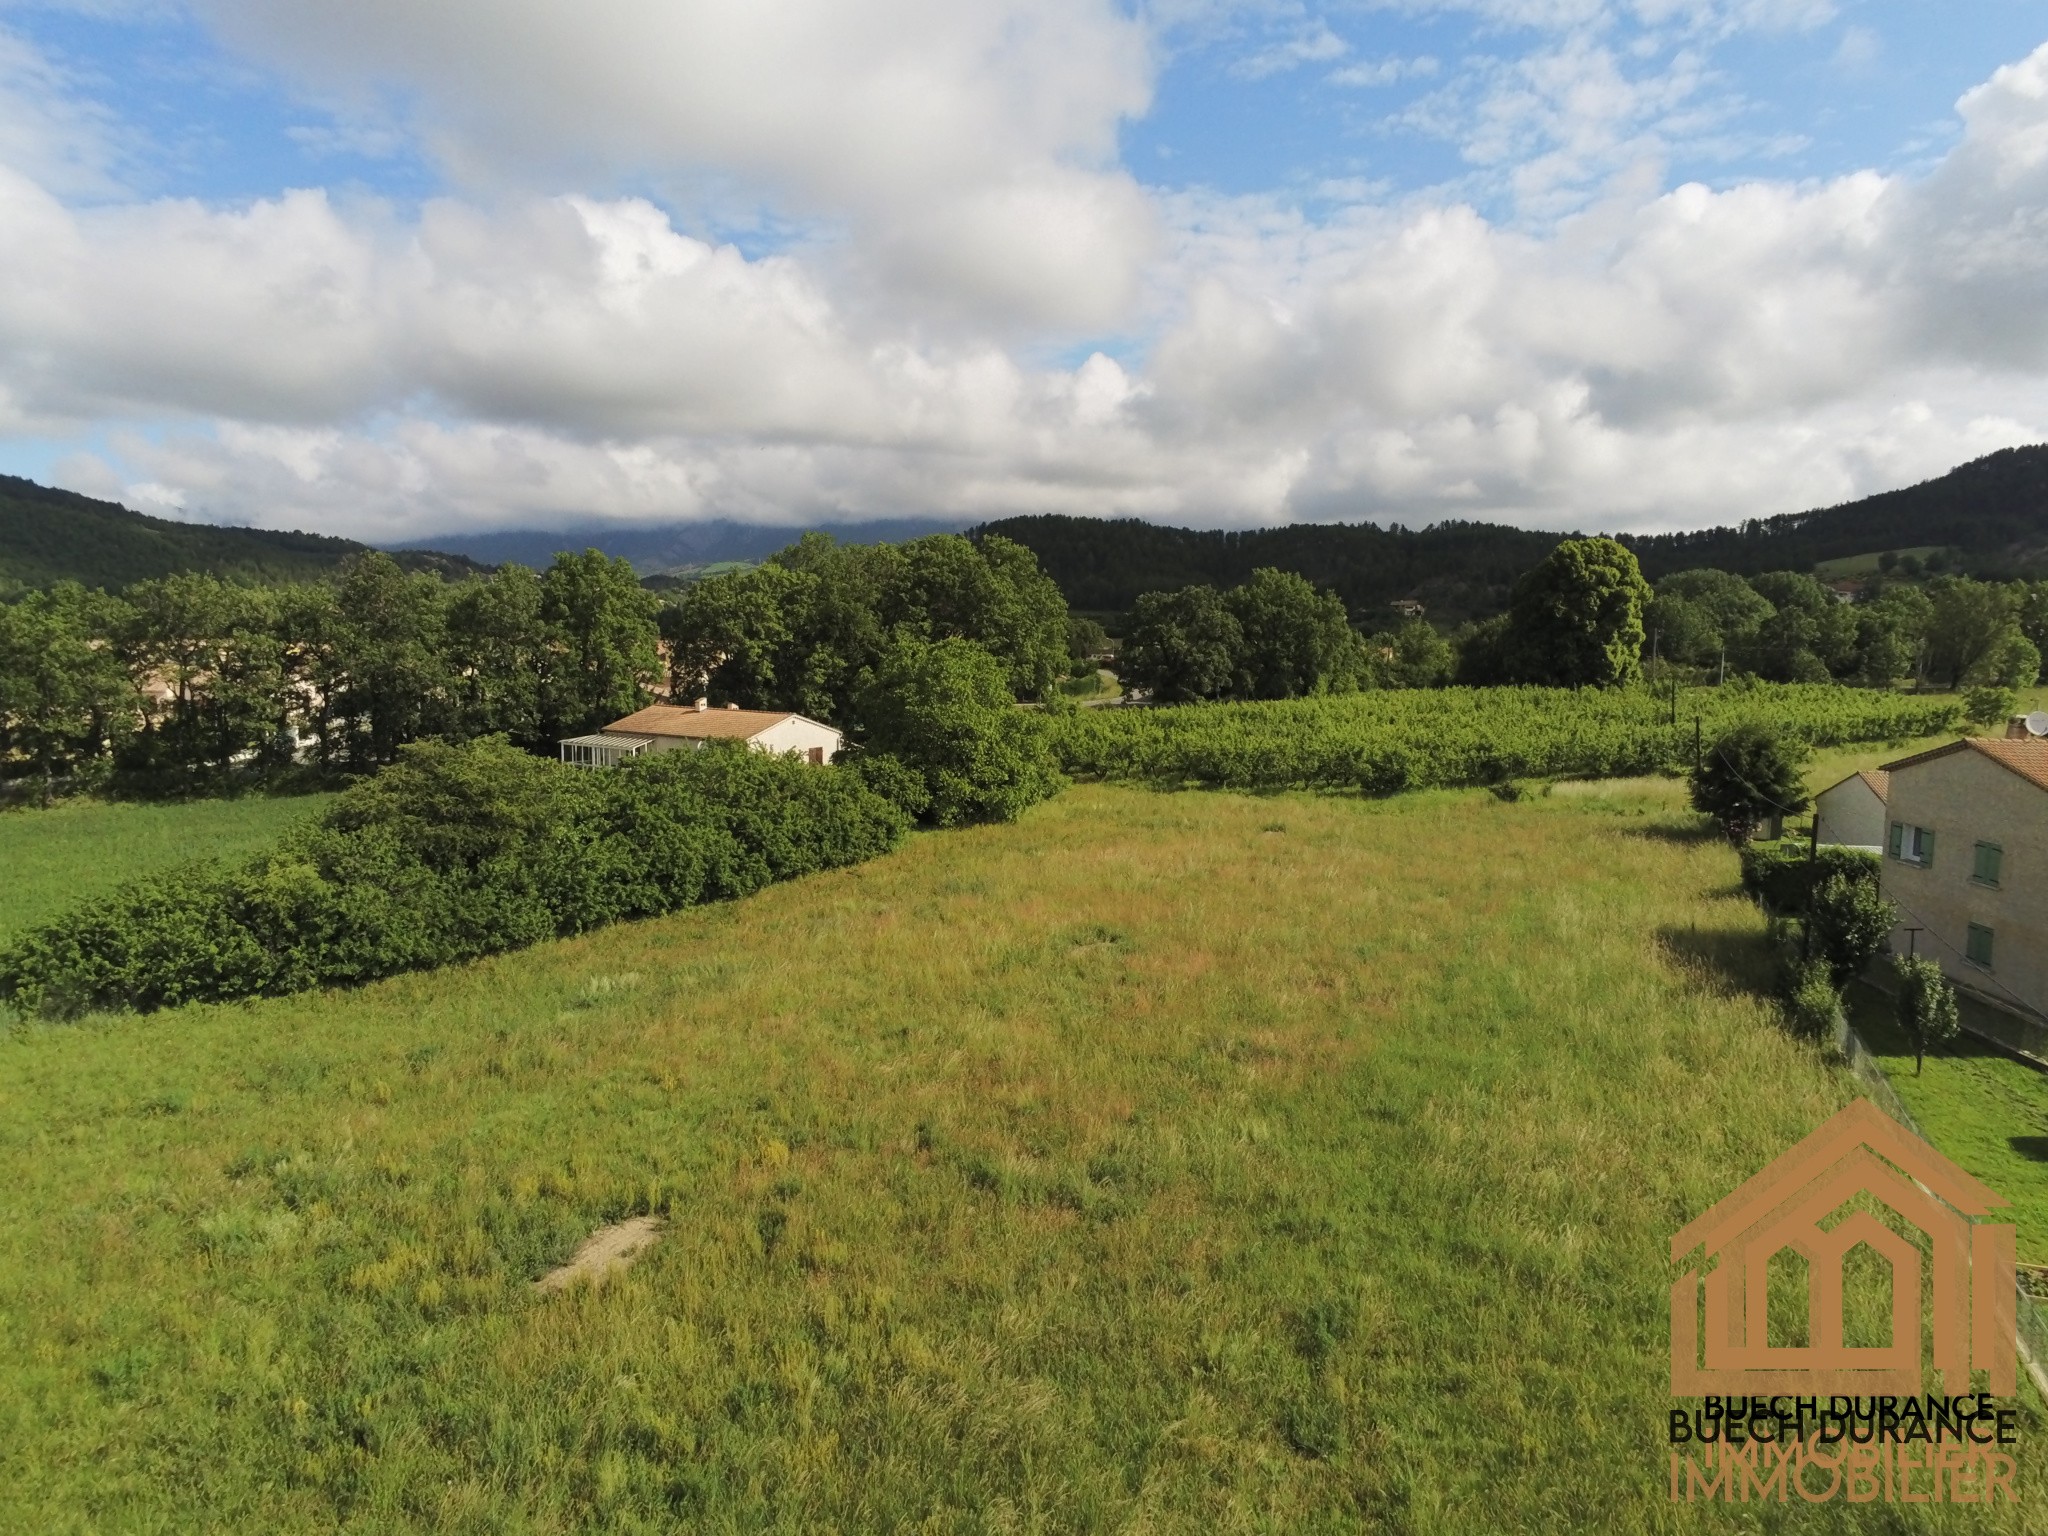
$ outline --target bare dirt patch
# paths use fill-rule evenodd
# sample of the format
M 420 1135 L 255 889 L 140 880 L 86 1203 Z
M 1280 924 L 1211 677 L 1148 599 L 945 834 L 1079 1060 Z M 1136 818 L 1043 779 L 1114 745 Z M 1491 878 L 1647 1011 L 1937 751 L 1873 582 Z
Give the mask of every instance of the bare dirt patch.
M 535 1289 L 544 1292 L 563 1290 L 583 1278 L 595 1285 L 637 1261 L 659 1236 L 663 1224 L 659 1217 L 639 1216 L 600 1229 L 585 1240 L 567 1262 L 535 1281 Z

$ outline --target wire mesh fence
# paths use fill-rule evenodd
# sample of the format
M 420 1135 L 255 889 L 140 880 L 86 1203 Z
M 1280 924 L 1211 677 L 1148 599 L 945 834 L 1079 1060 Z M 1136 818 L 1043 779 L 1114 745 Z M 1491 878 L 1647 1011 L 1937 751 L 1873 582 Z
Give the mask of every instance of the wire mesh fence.
M 1861 1039 L 1844 1013 L 1837 1009 L 1835 1037 L 1839 1052 L 1880 1108 L 1930 1145 L 1935 1144 L 1901 1101 L 1879 1061 Z M 2028 1291 L 2023 1275 L 2017 1291 L 2017 1330 L 2024 1358 L 2034 1370 L 2038 1385 L 2043 1369 L 2048 1367 L 2048 1317 L 2039 1301 Z

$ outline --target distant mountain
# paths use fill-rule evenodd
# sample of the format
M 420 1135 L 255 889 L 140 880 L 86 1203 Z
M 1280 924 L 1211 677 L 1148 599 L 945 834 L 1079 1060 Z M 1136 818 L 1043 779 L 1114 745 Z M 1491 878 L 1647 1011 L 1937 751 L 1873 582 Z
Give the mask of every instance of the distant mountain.
M 0 474 L 0 593 L 44 587 L 66 579 L 112 590 L 179 571 L 201 571 L 265 584 L 316 578 L 334 571 L 347 556 L 365 552 L 371 547 L 355 541 L 313 534 L 180 522 L 147 516 L 113 503 L 43 486 L 26 479 Z M 482 567 L 464 556 L 413 550 L 397 557 L 409 569 L 434 570 L 452 576 L 477 572 Z
M 626 558 L 643 577 L 668 576 L 732 562 L 756 562 L 798 540 L 807 526 L 769 526 L 725 520 L 652 524 L 581 522 L 556 530 L 530 529 L 436 536 L 435 545 L 490 564 L 517 563 L 539 568 L 548 564 L 557 552 L 596 548 L 611 556 Z M 898 542 L 934 533 L 964 531 L 969 520 L 891 519 L 807 525 L 845 542 L 859 544 Z
M 1140 593 L 1195 584 L 1236 585 L 1262 565 L 1293 571 L 1340 594 L 1358 624 L 1374 629 L 1392 622 L 1391 602 L 1413 598 L 1441 623 L 1485 616 L 1503 609 L 1515 579 L 1569 535 L 1474 522 L 1445 522 L 1418 530 L 1369 524 L 1301 524 L 1241 531 L 1195 531 L 1124 519 L 1032 515 L 983 524 L 973 535 L 999 534 L 1030 547 L 1076 609 L 1103 614 L 1126 613 Z M 1893 549 L 1938 546 L 1960 550 L 1964 567 L 1979 575 L 2005 577 L 2048 572 L 2048 445 L 1997 452 L 1926 483 L 1830 508 L 1683 533 L 1622 536 L 1652 580 L 1679 569 L 1712 566 L 1747 575 L 1772 570 L 1810 570 L 1820 562 Z

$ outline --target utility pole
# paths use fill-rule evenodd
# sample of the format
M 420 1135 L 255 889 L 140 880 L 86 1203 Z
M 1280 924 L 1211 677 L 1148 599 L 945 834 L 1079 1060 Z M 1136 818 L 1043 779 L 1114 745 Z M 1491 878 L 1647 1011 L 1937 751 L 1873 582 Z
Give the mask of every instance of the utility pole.
M 1719 672 L 1717 680 L 1717 686 L 1725 684 L 1725 674 L 1726 656 L 1724 642 L 1720 653 Z
M 1818 837 L 1820 813 L 1815 806 L 1811 828 L 1806 895 L 1806 910 L 1802 942 L 1802 960 L 1810 960 L 1812 952 L 1812 925 L 1816 891 Z

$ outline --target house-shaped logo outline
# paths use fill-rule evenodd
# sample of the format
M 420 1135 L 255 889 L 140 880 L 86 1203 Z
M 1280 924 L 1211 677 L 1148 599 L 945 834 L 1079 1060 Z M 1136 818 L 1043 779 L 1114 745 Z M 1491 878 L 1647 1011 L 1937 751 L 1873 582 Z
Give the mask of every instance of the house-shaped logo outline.
M 1921 1256 L 1916 1246 L 1862 1210 L 1827 1230 L 1819 1223 L 1858 1194 L 1868 1194 L 1927 1235 L 1932 1251 L 1932 1357 L 1950 1395 L 1967 1393 L 1972 1369 L 1987 1372 L 1989 1392 L 2007 1397 L 2016 1391 L 2016 1228 L 1974 1220 L 2010 1203 L 1865 1100 L 1859 1098 L 1681 1230 L 1672 1240 L 1673 1263 L 1702 1248 L 1703 1261 L 1680 1276 L 1671 1289 L 1672 1392 L 1676 1396 L 1837 1395 L 1913 1395 L 1922 1391 Z M 1890 1346 L 1850 1347 L 1843 1342 L 1843 1262 L 1857 1244 L 1868 1244 L 1893 1270 L 1893 1332 Z M 1770 1346 L 1767 1333 L 1768 1263 L 1788 1248 L 1808 1262 L 1808 1346 Z M 1704 1365 L 1700 1354 L 1702 1270 L 1712 1265 L 1704 1280 Z

